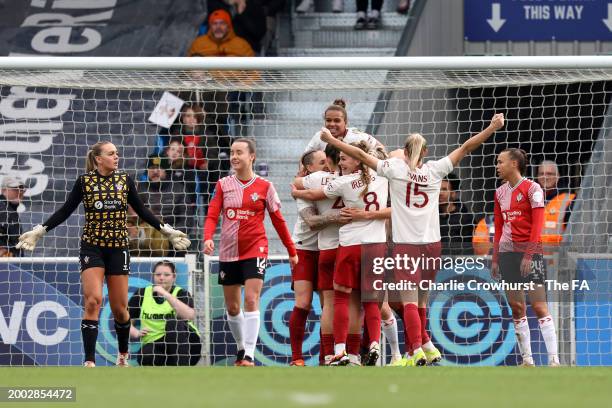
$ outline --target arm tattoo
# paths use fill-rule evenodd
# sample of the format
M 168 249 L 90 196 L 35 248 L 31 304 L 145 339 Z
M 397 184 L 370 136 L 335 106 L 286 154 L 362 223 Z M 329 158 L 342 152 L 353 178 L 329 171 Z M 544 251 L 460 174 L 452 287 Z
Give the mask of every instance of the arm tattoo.
M 306 223 L 312 230 L 319 230 L 324 228 L 330 224 L 338 222 L 340 219 L 340 210 L 329 210 L 324 213 L 319 215 L 314 207 L 307 207 L 300 211 L 299 215 Z

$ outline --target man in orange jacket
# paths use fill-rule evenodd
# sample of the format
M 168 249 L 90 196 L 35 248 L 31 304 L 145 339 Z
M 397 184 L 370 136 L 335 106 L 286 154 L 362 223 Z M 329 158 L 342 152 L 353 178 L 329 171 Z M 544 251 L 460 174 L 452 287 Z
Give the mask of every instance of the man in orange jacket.
M 218 9 L 210 14 L 208 20 L 209 28 L 207 34 L 197 37 L 192 43 L 188 52 L 188 56 L 215 57 L 254 57 L 255 53 L 247 41 L 236 35 L 233 29 L 231 17 L 228 12 L 222 9 Z
M 571 208 L 575 194 L 565 190 L 559 187 L 559 172 L 556 163 L 552 161 L 544 160 L 538 167 L 536 180 L 543 190 L 545 195 L 545 211 L 544 224 L 542 232 L 542 243 L 544 247 L 558 246 L 562 242 L 563 234 L 571 212 Z M 489 253 L 495 230 L 492 216 L 488 215 L 481 219 L 474 230 L 472 240 L 475 255 L 485 255 Z

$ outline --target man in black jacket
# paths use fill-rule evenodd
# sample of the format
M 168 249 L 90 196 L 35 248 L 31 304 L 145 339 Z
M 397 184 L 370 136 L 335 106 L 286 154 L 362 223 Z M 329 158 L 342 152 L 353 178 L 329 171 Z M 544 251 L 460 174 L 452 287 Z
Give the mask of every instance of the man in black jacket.
M 10 176 L 4 176 L 2 181 L 0 193 L 0 256 L 4 257 L 15 256 L 20 256 L 20 250 L 14 247 L 18 243 L 18 239 L 21 234 L 20 222 L 17 210 L 24 196 L 25 190 L 25 185 L 18 177 Z
M 439 199 L 440 230 L 443 253 L 449 255 L 466 255 L 472 253 L 472 246 L 471 242 L 474 225 L 474 218 L 460 202 L 458 196 L 460 181 L 452 172 L 442 181 Z

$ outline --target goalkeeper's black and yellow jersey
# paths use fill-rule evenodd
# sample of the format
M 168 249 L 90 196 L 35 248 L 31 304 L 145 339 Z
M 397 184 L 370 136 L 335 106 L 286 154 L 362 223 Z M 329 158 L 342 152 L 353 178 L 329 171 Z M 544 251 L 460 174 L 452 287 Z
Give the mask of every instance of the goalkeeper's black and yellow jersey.
M 54 228 L 68 218 L 82 201 L 84 205 L 86 222 L 81 237 L 82 241 L 94 246 L 109 248 L 127 248 L 129 242 L 127 228 L 127 212 L 129 204 L 144 221 L 158 230 L 160 229 L 160 222 L 151 211 L 146 208 L 139 197 L 134 182 L 126 172 L 115 171 L 110 176 L 103 176 L 95 170 L 79 176 L 64 205 L 57 211 L 43 224 L 48 231 Z

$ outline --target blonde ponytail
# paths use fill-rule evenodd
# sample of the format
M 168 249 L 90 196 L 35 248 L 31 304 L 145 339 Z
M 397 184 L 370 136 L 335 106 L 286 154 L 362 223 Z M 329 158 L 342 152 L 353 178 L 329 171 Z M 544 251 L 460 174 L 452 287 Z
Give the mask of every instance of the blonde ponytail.
M 111 143 L 110 141 L 102 141 L 94 144 L 88 151 L 86 158 L 86 172 L 94 171 L 97 167 L 95 157 L 102 155 L 102 146 Z
M 426 140 L 422 135 L 417 133 L 413 133 L 408 136 L 405 142 L 405 146 L 404 147 L 406 151 L 408 161 L 408 165 L 411 171 L 413 171 L 417 168 L 419 163 L 423 158 L 426 147 Z

